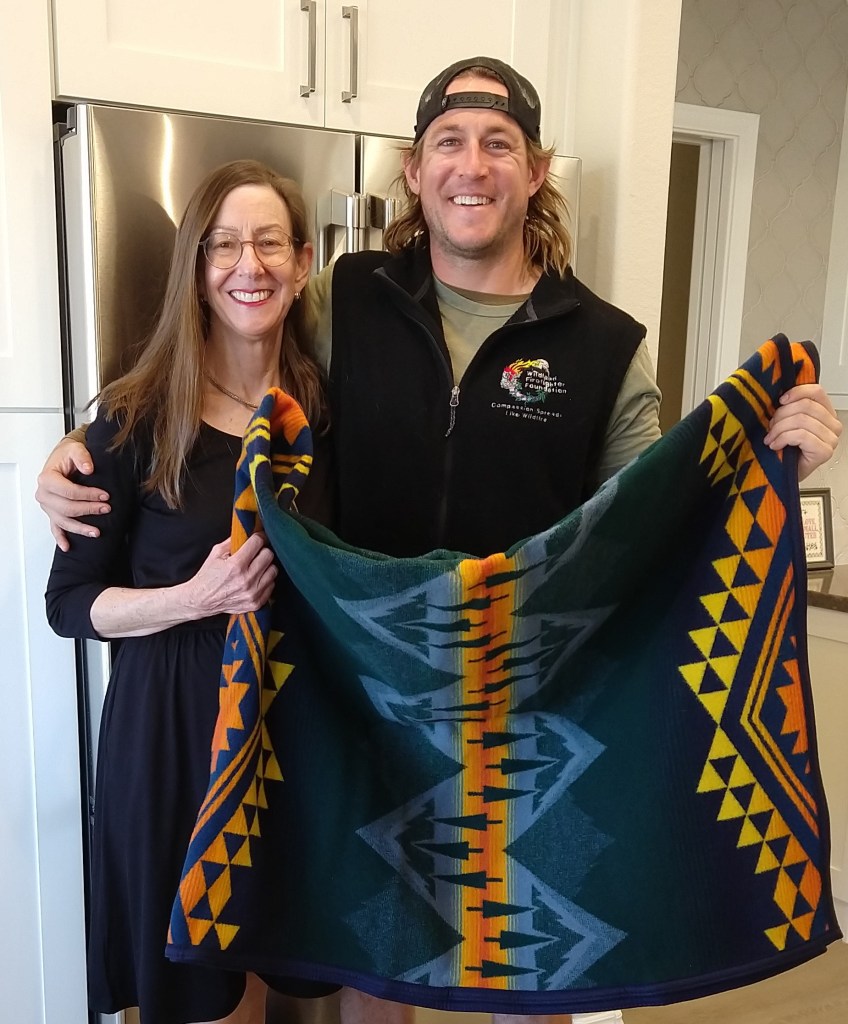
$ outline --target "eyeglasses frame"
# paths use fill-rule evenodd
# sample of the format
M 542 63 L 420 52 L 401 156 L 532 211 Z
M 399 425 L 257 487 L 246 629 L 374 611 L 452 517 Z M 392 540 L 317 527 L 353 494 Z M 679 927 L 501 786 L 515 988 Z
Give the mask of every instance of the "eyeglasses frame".
M 219 232 L 238 241 L 240 246 L 238 258 L 229 267 L 219 267 L 210 259 L 206 246 L 214 233 L 213 231 L 198 243 L 198 248 L 202 249 L 204 257 L 209 265 L 216 269 L 225 270 L 231 270 L 238 266 L 244 254 L 244 246 L 248 244 L 252 245 L 256 259 L 265 267 L 275 267 L 284 266 L 291 258 L 296 248 L 302 244 L 301 240 L 293 237 L 284 232 L 281 233 L 289 240 L 290 247 L 286 256 L 280 263 L 272 264 L 267 263 L 256 249 L 256 242 L 250 239 L 244 240 L 227 232 Z

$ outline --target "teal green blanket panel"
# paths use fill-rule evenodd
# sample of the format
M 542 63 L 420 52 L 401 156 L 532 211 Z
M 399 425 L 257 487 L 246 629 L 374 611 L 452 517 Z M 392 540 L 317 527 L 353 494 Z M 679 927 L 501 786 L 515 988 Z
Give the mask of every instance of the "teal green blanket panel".
M 244 539 L 260 521 L 283 569 L 271 606 L 231 621 L 221 675 L 221 705 L 207 798 L 199 815 L 173 911 L 168 950 L 171 959 L 353 986 L 391 999 L 440 1008 L 515 1013 L 579 1012 L 687 999 L 758 980 L 807 960 L 839 936 L 830 895 L 828 822 L 817 759 L 805 640 L 806 580 L 794 454 L 772 452 L 762 441 L 782 391 L 816 378 L 815 350 L 779 337 L 767 343 L 698 408 L 577 510 L 549 530 L 484 559 L 442 550 L 407 560 L 356 549 L 288 509 L 310 462 L 310 435 L 300 409 L 282 392 L 269 392 L 248 429 L 236 487 L 234 533 Z M 377 450 L 362 453 L 362 486 L 382 470 Z M 504 465 L 504 487 L 523 488 L 521 465 Z

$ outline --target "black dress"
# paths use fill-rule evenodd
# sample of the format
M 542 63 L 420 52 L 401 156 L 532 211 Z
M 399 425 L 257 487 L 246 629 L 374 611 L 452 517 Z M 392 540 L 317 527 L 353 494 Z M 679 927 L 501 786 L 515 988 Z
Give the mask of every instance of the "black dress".
M 244 992 L 243 974 L 171 963 L 164 955 L 169 918 L 192 828 L 208 784 L 211 742 L 217 715 L 220 668 L 227 615 L 181 625 L 143 637 L 120 640 L 102 713 L 96 778 L 92 866 L 91 922 L 88 957 L 89 1000 L 92 1008 L 109 1014 L 136 1004 L 147 1024 L 177 1024 L 221 1018 L 234 1010 Z M 72 536 L 70 552 L 56 552 L 46 594 L 48 619 L 60 636 L 99 638 L 90 621 L 90 606 L 103 590 L 116 585 L 150 588 L 178 584 L 194 576 L 214 545 L 230 535 L 234 472 L 242 439 L 203 424 L 188 463 L 181 510 L 169 509 L 159 494 L 144 493 L 142 486 L 149 462 L 149 447 L 142 442 L 107 451 L 118 426 L 100 414 L 86 434 L 96 473 L 83 482 L 108 490 L 112 512 L 91 520 L 102 530 L 99 540 Z M 317 995 L 333 989 L 267 979 L 296 995 Z

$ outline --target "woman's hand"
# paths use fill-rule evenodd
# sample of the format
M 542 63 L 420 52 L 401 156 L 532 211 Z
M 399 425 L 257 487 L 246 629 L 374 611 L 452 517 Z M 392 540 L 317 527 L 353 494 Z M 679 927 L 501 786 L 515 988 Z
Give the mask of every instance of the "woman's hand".
M 262 534 L 253 534 L 236 553 L 231 553 L 231 539 L 215 545 L 196 575 L 183 586 L 187 603 L 204 617 L 221 613 L 240 614 L 257 610 L 270 599 L 278 572 L 273 553 Z
M 231 539 L 215 545 L 199 570 L 190 580 L 173 586 L 147 589 L 111 587 L 102 592 L 93 602 L 90 611 L 91 622 L 100 637 L 106 639 L 153 634 L 184 622 L 206 618 L 218 614 L 241 614 L 258 610 L 270 599 L 278 572 L 274 562 L 274 555 L 261 534 L 255 534 L 236 552 L 231 554 Z
M 91 455 L 81 442 L 64 437 L 51 453 L 38 477 L 35 499 L 49 518 L 51 531 L 61 551 L 69 551 L 68 533 L 92 537 L 99 537 L 99 529 L 79 521 L 78 517 L 102 514 L 110 512 L 109 494 L 101 489 L 73 483 L 69 478 L 75 473 L 90 475 L 94 469 Z

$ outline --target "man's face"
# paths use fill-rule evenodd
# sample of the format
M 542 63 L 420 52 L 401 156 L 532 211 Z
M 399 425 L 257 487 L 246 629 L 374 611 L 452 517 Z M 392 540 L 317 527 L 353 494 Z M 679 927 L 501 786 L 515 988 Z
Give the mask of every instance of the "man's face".
M 540 188 L 547 171 L 547 161 L 541 161 L 531 170 L 526 137 L 517 123 L 504 112 L 482 108 L 459 108 L 438 116 L 427 129 L 421 141 L 419 158 L 406 164 L 404 170 L 411 190 L 419 197 L 430 234 L 430 246 L 446 258 L 469 260 L 494 260 L 523 249 L 523 225 L 530 197 Z M 447 89 L 448 93 L 479 91 L 507 95 L 506 87 L 499 82 L 474 76 L 456 78 Z

